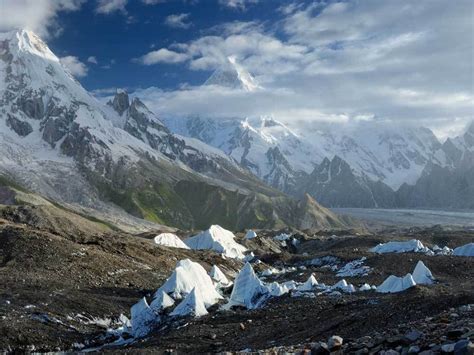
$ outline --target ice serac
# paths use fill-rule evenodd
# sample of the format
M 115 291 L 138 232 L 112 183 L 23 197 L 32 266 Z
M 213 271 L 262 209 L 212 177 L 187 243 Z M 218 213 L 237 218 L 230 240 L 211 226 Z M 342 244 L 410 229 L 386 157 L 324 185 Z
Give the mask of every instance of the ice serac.
M 132 333 L 134 337 L 139 338 L 146 336 L 160 320 L 160 317 L 156 315 L 153 311 L 149 306 L 145 298 L 143 298 L 131 307 L 131 319 Z
M 359 287 L 359 291 L 368 291 L 372 290 L 372 288 L 369 284 L 365 283 Z
M 190 249 L 178 236 L 172 233 L 162 233 L 158 235 L 154 238 L 154 240 L 155 244 L 174 248 Z
M 188 247 L 195 250 L 213 250 L 227 257 L 241 259 L 245 258 L 244 254 L 248 249 L 235 241 L 235 236 L 232 232 L 225 229 L 218 225 L 212 225 L 209 229 L 198 234 L 184 241 Z
M 307 281 L 297 287 L 297 290 L 300 291 L 306 292 L 307 291 L 312 291 L 318 284 L 318 282 L 312 273 L 307 280 Z
M 212 85 L 224 87 L 234 89 L 238 89 L 246 91 L 254 91 L 260 88 L 254 77 L 239 64 L 234 56 L 229 56 L 223 65 L 216 70 L 214 72 L 207 80 L 204 85 Z
M 379 286 L 377 286 L 377 292 L 384 293 L 394 293 L 401 292 L 416 285 L 416 283 L 413 278 L 412 274 L 408 273 L 403 277 L 399 277 L 391 275 Z
M 170 277 L 167 280 L 155 293 L 155 298 L 158 298 L 163 291 L 176 299 L 181 299 L 190 293 L 195 288 L 206 306 L 210 306 L 218 302 L 222 297 L 215 289 L 212 280 L 205 270 L 199 263 L 186 259 L 178 262 L 177 266 Z
M 180 317 L 187 316 L 200 317 L 208 314 L 205 305 L 204 300 L 202 296 L 199 291 L 194 287 L 191 292 L 183 299 L 173 311 L 169 316 L 175 316 Z
M 257 233 L 256 232 L 252 230 L 249 230 L 246 232 L 245 239 L 253 239 L 257 237 Z
M 287 286 L 283 284 L 281 284 L 277 282 L 272 282 L 272 283 L 265 285 L 266 291 L 270 296 L 277 297 L 281 296 L 289 292 L 289 290 Z
M 344 279 L 342 279 L 332 286 L 331 288 L 335 290 L 342 290 L 340 291 L 351 293 L 356 291 L 355 287 L 351 284 L 348 284 L 346 280 Z
M 234 281 L 234 285 L 229 302 L 229 306 L 242 306 L 251 309 L 256 307 L 263 295 L 267 293 L 267 291 L 262 283 L 255 273 L 252 267 L 249 263 L 246 263 Z
M 231 284 L 231 283 L 224 273 L 223 273 L 217 265 L 213 265 L 209 274 L 212 279 L 219 284 L 223 286 L 227 286 L 227 285 Z
M 104 105 L 86 91 L 38 36 L 27 30 L 0 33 L 0 152 L 0 174 L 8 175 L 21 185 L 54 200 L 89 213 L 131 231 L 154 229 L 156 223 L 185 228 L 203 229 L 212 224 L 221 223 L 229 228 L 272 227 L 293 223 L 292 210 L 282 208 L 297 202 L 268 187 L 225 153 L 193 138 L 179 136 L 170 132 L 159 117 L 149 110 L 139 98 L 130 96 L 123 90 L 118 90 L 110 105 Z M 275 201 L 280 201 L 281 205 L 276 212 Z
M 156 293 L 155 297 L 151 303 L 150 306 L 151 309 L 156 312 L 159 312 L 165 309 L 173 306 L 175 302 L 174 301 L 168 294 L 163 291 Z
M 372 252 L 381 254 L 384 253 L 396 253 L 417 252 L 424 253 L 430 250 L 425 247 L 421 241 L 416 239 L 413 239 L 408 241 L 392 241 L 385 243 L 379 244 L 375 247 L 369 250 Z
M 435 279 L 434 278 L 431 272 L 422 261 L 418 261 L 414 270 L 412 274 L 413 280 L 414 280 L 416 284 L 428 285 L 433 284 Z
M 474 255 L 474 243 L 468 243 L 468 244 L 458 247 L 453 250 L 453 255 L 458 256 L 468 256 L 473 257 Z

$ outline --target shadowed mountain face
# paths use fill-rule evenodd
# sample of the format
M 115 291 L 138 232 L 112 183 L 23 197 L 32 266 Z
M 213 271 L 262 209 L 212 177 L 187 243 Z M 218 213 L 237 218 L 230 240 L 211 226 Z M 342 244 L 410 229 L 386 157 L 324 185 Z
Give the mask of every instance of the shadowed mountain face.
M 336 155 L 332 160 L 325 158 L 321 164 L 315 168 L 313 172 L 308 176 L 303 178 L 298 185 L 301 193 L 308 193 L 313 196 L 317 196 L 319 201 L 324 204 L 329 206 L 338 207 L 349 206 L 366 208 L 375 207 L 395 207 L 394 193 L 392 189 L 381 182 L 375 182 L 369 179 L 365 176 L 357 176 L 351 168 L 348 163 Z
M 301 220 L 294 210 L 283 207 L 299 204 L 278 191 L 268 187 L 224 153 L 197 140 L 172 134 L 162 121 L 137 98 L 130 99 L 126 92 L 120 90 L 109 105 L 103 105 L 90 95 L 61 64 L 59 60 L 39 37 L 28 31 L 17 31 L 0 34 L 0 148 L 3 153 L 0 157 L 0 172 L 17 182 L 52 199 L 69 204 L 75 208 L 91 211 L 107 220 L 121 223 L 130 228 L 148 228 L 151 222 L 189 228 L 207 228 L 210 223 L 221 223 L 228 228 L 297 224 Z M 309 224 L 325 226 L 326 222 L 315 220 Z M 308 224 L 308 212 L 298 210 Z M 334 224 L 344 224 L 331 214 Z
M 448 139 L 443 145 L 441 149 L 446 156 L 446 164 L 439 164 L 433 163 L 427 164 L 421 176 L 414 185 L 404 184 L 397 192 L 397 205 L 404 207 L 430 207 L 441 208 L 474 209 L 474 122 L 472 122 L 464 134 L 452 139 Z

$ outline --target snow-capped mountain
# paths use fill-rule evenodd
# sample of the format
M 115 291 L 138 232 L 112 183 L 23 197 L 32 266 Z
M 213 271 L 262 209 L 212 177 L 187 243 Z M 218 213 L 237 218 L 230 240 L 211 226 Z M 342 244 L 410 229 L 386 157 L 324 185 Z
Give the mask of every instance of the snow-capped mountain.
M 452 167 L 460 167 L 465 166 L 474 165 L 474 120 L 462 135 L 454 138 L 448 138 L 443 145 L 442 150 L 446 154 L 447 160 L 448 165 Z
M 294 211 L 301 204 L 266 186 L 240 166 L 228 155 L 196 139 L 175 135 L 137 98 L 130 99 L 126 92 L 120 90 L 108 106 L 100 103 L 80 85 L 39 37 L 29 31 L 21 30 L 0 34 L 0 163 L 0 175 L 5 175 L 15 182 L 50 198 L 93 213 L 113 222 L 131 227 L 144 225 L 144 220 L 189 228 L 206 228 L 213 223 L 220 223 L 230 228 L 266 225 L 297 224 L 301 221 Z M 301 211 L 306 223 L 309 215 L 312 205 Z M 314 226 L 318 225 L 318 216 L 314 212 Z
M 214 72 L 207 80 L 204 85 L 212 85 L 224 87 L 232 89 L 239 89 L 250 92 L 259 89 L 260 87 L 254 77 L 240 65 L 237 61 L 235 57 L 231 56 L 227 58 L 226 63 L 214 71 Z
M 202 140 L 222 150 L 264 181 L 281 190 L 292 193 L 301 190 L 301 179 L 308 178 L 315 171 L 320 170 L 323 165 L 337 157 L 346 163 L 353 178 L 359 181 L 380 182 L 395 191 L 404 183 L 414 184 L 421 175 L 427 163 L 432 162 L 443 166 L 448 162 L 441 145 L 432 132 L 424 128 L 405 128 L 387 124 L 367 123 L 340 125 L 321 123 L 298 123 L 291 127 L 268 117 L 253 119 L 229 119 L 223 120 L 193 117 L 182 122 L 170 121 L 171 128 L 182 135 L 187 135 Z M 330 205 L 336 206 L 345 205 L 353 205 L 349 201 L 341 203 L 331 200 Z M 364 203 L 363 206 L 379 206 L 379 203 L 372 198 L 370 203 Z M 322 195 L 316 193 L 316 198 L 320 199 Z M 320 181 L 327 185 L 330 181 Z M 329 203 L 322 198 L 322 203 Z M 363 188 L 370 191 L 368 187 Z
M 432 165 L 451 169 L 459 165 L 460 161 L 472 166 L 472 160 L 466 161 L 467 157 L 472 157 L 469 146 L 472 127 L 464 136 L 447 140 L 445 144 L 440 143 L 431 130 L 423 127 L 406 127 L 385 122 L 356 122 L 341 124 L 333 124 L 325 122 L 296 122 L 282 123 L 270 117 L 240 118 L 236 112 L 236 118 L 227 119 L 192 117 L 181 119 L 164 119 L 171 130 L 185 136 L 194 137 L 220 149 L 268 184 L 282 191 L 299 196 L 307 192 L 326 205 L 337 207 L 394 207 L 403 203 L 396 198 L 395 193 L 402 185 L 413 185 L 423 176 L 427 174 L 426 168 Z
M 474 209 L 474 122 L 472 122 L 464 134 L 452 139 L 447 139 L 440 150 L 446 155 L 446 164 L 439 164 L 432 162 L 426 165 L 419 179 L 412 185 L 404 183 L 396 193 L 397 205 L 408 207 L 427 206 L 439 208 L 451 208 Z

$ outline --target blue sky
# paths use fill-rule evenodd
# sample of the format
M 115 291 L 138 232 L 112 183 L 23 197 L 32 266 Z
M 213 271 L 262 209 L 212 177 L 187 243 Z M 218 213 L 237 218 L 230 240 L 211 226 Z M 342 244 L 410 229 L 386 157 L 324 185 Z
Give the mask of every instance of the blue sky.
M 98 95 L 108 95 L 116 88 L 125 88 L 141 98 L 159 115 L 182 117 L 190 115 L 221 117 L 239 117 L 269 115 L 286 123 L 304 121 L 325 121 L 342 123 L 364 121 L 390 121 L 402 124 L 431 127 L 440 138 L 459 133 L 473 118 L 474 99 L 473 46 L 474 22 L 472 18 L 474 4 L 473 0 L 383 0 L 138 0 L 0 0 L 0 31 L 27 27 L 42 36 L 62 61 L 86 88 Z M 254 75 L 262 89 L 251 93 L 228 90 L 216 90 L 200 86 L 211 73 L 225 62 L 228 56 L 234 56 L 240 65 Z
M 208 33 L 213 33 L 213 27 L 234 21 L 263 21 L 270 25 L 281 18 L 281 13 L 277 10 L 285 1 L 265 1 L 246 4 L 245 8 L 227 6 L 217 0 L 208 0 L 197 2 L 175 0 L 154 5 L 149 5 L 137 0 L 132 0 L 127 3 L 125 12 L 121 10 L 112 11 L 107 14 L 96 14 L 97 2 L 91 1 L 84 3 L 79 11 L 63 12 L 58 18 L 58 24 L 62 30 L 61 35 L 48 39 L 48 45 L 59 56 L 73 55 L 88 66 L 88 75 L 79 78 L 83 85 L 90 90 L 108 87 L 127 87 L 131 88 L 157 86 L 166 89 L 178 88 L 181 83 L 200 84 L 209 76 L 211 70 L 198 71 L 188 69 L 187 65 L 160 63 L 150 66 L 142 65 L 132 60 L 156 49 L 168 47 L 174 43 L 184 43 Z M 166 22 L 167 16 L 187 14 L 182 27 L 173 27 Z M 87 59 L 91 56 L 96 57 L 98 64 L 88 63 Z

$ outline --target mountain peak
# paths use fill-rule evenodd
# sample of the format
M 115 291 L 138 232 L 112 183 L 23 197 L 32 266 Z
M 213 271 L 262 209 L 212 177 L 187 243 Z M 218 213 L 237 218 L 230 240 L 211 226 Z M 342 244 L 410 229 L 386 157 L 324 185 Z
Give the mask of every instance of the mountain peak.
M 113 99 L 113 101 L 109 101 L 108 104 L 113 107 L 118 114 L 121 115 L 129 108 L 130 104 L 129 97 L 127 92 L 121 89 L 117 89 L 116 94 Z
M 213 73 L 203 85 L 213 85 L 225 87 L 233 89 L 238 89 L 250 92 L 257 90 L 260 87 L 257 82 L 251 74 L 237 62 L 236 56 L 229 56 L 226 61 L 222 66 L 217 69 Z
M 265 128 L 278 126 L 282 126 L 282 124 L 270 116 L 266 116 L 261 118 L 261 124 L 262 128 Z
M 30 53 L 48 60 L 59 62 L 58 57 L 52 52 L 44 41 L 37 35 L 32 31 L 25 29 L 20 29 L 7 32 L 0 33 L 0 40 L 6 40 L 10 42 L 11 49 L 16 52 L 28 52 Z

